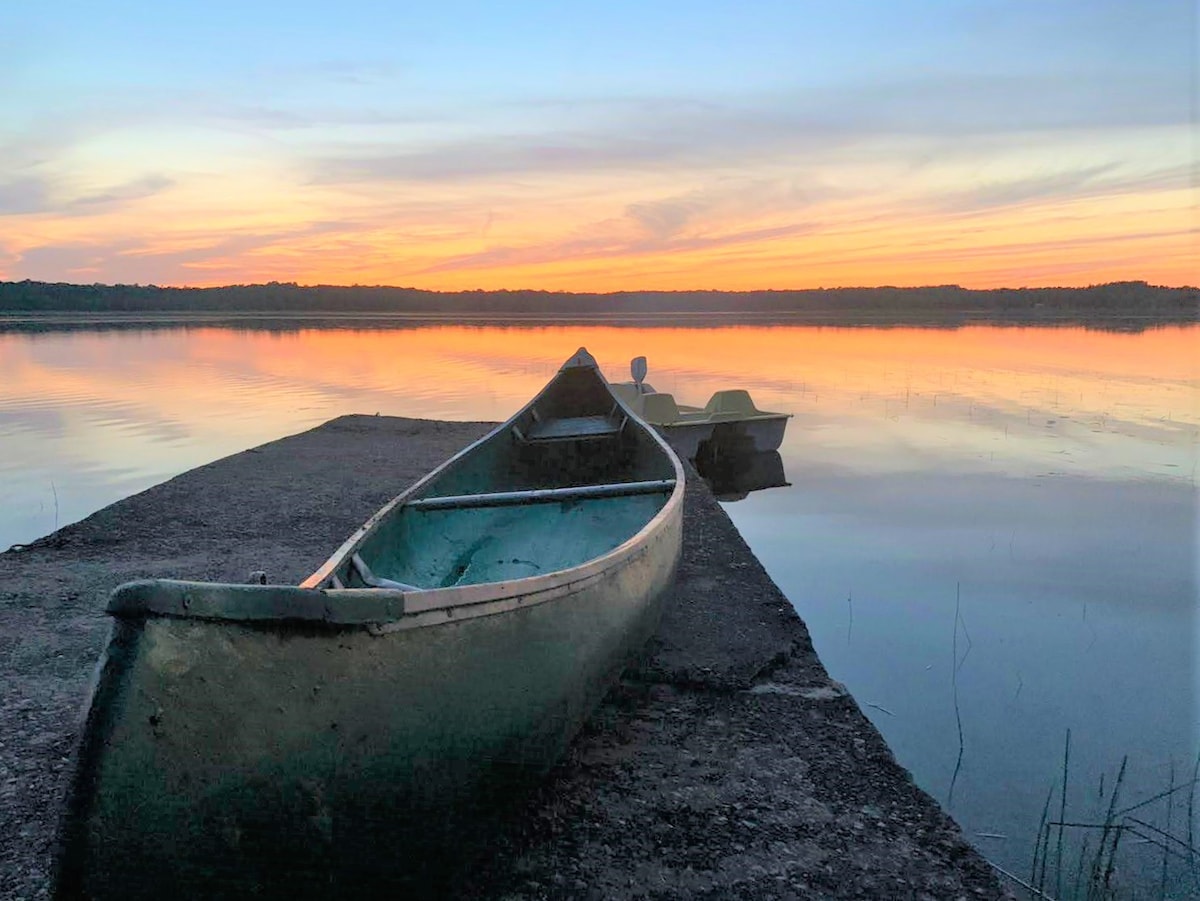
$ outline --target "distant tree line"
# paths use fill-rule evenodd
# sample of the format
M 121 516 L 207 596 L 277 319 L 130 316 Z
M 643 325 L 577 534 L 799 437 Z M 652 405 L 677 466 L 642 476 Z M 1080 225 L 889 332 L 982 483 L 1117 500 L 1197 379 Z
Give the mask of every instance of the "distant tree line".
M 87 285 L 25 281 L 0 283 L 0 313 L 295 313 L 447 314 L 451 315 L 613 316 L 655 314 L 733 314 L 806 316 L 818 319 L 904 322 L 920 320 L 1011 321 L 1126 319 L 1190 323 L 1198 318 L 1198 290 L 1192 287 L 1157 287 L 1140 280 L 1080 288 L 1032 288 L 971 290 L 952 285 L 914 288 L 880 287 L 734 292 L 714 291 L 575 293 L 522 290 L 439 292 L 399 287 L 367 286 L 308 286 L 276 282 L 208 288 L 180 288 L 145 285 Z

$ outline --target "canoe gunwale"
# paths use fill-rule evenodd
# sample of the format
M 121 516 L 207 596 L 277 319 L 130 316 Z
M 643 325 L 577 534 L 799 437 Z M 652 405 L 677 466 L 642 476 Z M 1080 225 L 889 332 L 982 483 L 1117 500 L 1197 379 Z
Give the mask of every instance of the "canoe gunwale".
M 375 635 L 505 613 L 574 595 L 640 558 L 649 552 L 649 544 L 642 542 L 604 567 L 580 574 L 577 568 L 548 576 L 483 584 L 496 589 L 495 596 L 471 601 L 426 596 L 455 594 L 455 588 L 410 592 L 383 588 L 305 589 L 288 586 L 266 586 L 168 580 L 146 580 L 127 584 L 113 594 L 106 613 L 125 621 L 161 617 L 261 627 L 297 625 L 328 628 L 332 630 L 363 628 Z M 555 584 L 530 585 L 526 583 L 549 581 Z M 550 579 L 568 573 L 574 578 Z
M 105 612 L 115 617 L 128 620 L 163 617 L 264 626 L 292 623 L 332 628 L 365 627 L 377 634 L 503 613 L 571 595 L 610 575 L 649 552 L 652 537 L 668 522 L 664 517 L 649 534 L 645 528 L 607 554 L 576 567 L 535 577 L 449 588 L 408 591 L 389 588 L 306 588 L 283 585 L 254 585 L 159 579 L 126 583 L 114 592 Z M 671 507 L 674 497 L 662 509 Z

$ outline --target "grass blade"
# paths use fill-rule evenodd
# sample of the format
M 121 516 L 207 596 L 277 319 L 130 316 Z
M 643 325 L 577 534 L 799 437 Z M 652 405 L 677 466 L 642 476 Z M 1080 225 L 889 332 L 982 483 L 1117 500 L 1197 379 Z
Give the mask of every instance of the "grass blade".
M 1044 884 L 1039 883 L 1038 877 L 1039 873 L 1039 863 L 1042 857 L 1044 840 L 1044 836 L 1048 836 L 1048 828 L 1047 824 L 1049 807 L 1055 787 L 1052 785 L 1047 795 L 1038 828 L 1035 843 L 1035 850 L 1030 879 L 1031 886 L 1035 886 L 1039 895 L 1043 895 Z M 1041 870 L 1044 879 L 1044 863 Z
M 1060 816 L 1059 820 L 1060 824 L 1065 823 L 1066 819 L 1066 810 L 1070 749 L 1071 731 L 1068 727 L 1066 731 L 1063 766 L 1063 775 L 1061 791 Z M 1062 894 L 1063 840 L 1065 827 L 1061 824 L 1058 828 L 1058 836 L 1056 854 L 1055 887 L 1055 897 L 1061 898 Z

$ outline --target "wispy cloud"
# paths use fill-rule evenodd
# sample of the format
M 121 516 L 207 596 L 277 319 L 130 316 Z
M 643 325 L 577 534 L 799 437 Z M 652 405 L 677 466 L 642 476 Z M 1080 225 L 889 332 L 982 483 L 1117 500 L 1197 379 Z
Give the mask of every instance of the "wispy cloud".
M 645 137 L 541 135 L 537 136 L 501 136 L 463 140 L 417 151 L 400 150 L 387 154 L 316 158 L 311 164 L 314 184 L 329 184 L 386 181 L 424 181 L 429 182 L 514 176 L 558 174 L 651 167 L 674 158 L 686 149 L 679 140 Z
M 781 212 L 793 215 L 803 215 L 806 208 L 840 193 L 813 180 L 802 184 L 798 178 L 722 178 L 705 187 L 672 196 L 629 204 L 625 210 L 626 217 L 636 223 L 649 235 L 661 241 L 672 239 L 689 227 L 706 224 L 718 228 L 725 223 Z
M 1114 170 L 1115 162 L 1086 168 L 986 183 L 940 197 L 935 203 L 939 208 L 956 211 L 990 209 L 1029 202 L 1073 196 L 1096 184 L 1099 176 Z
M 645 231 L 661 240 L 666 240 L 678 233 L 694 218 L 712 208 L 712 200 L 700 191 L 696 191 L 679 197 L 661 200 L 630 204 L 626 209 L 626 215 L 640 225 Z
M 553 241 L 527 246 L 499 246 L 475 253 L 456 256 L 420 270 L 417 274 L 489 269 L 495 267 L 536 265 L 559 262 L 614 258 L 624 259 L 669 253 L 716 250 L 742 245 L 749 245 L 812 233 L 820 227 L 817 222 L 744 229 L 718 235 L 701 235 L 663 240 L 653 236 L 623 237 L 619 225 L 600 223 L 594 235 L 578 235 L 562 241 Z
M 62 184 L 62 180 L 40 175 L 30 175 L 0 183 L 0 217 L 52 213 L 70 216 L 99 215 L 153 196 L 171 188 L 176 182 L 161 175 L 153 174 L 130 180 L 102 190 L 75 196 Z
M 784 152 L 820 152 L 847 142 L 847 133 L 785 108 L 774 109 L 704 106 L 683 102 L 649 117 L 642 108 L 631 108 L 628 117 L 565 131 L 548 122 L 543 129 L 529 132 L 476 135 L 459 139 L 426 141 L 420 146 L 402 142 L 380 153 L 377 145 L 349 148 L 349 153 L 314 157 L 310 163 L 314 183 L 322 184 L 376 181 L 436 182 L 461 179 L 517 178 L 619 171 L 661 171 L 682 166 L 700 170 L 720 166 L 742 167 Z
M 310 86 L 315 83 L 328 83 L 358 86 L 391 82 L 397 79 L 405 72 L 405 68 L 393 60 L 367 60 L 342 58 L 321 59 L 292 61 L 285 64 L 250 65 L 256 79 L 268 81 L 278 86 L 292 87 L 298 83 Z
M 427 182 L 640 169 L 744 167 L 772 160 L 811 160 L 841 148 L 896 138 L 919 138 L 922 154 L 942 141 L 985 135 L 1118 129 L 1187 124 L 1187 96 L 1163 89 L 1151 76 L 1082 81 L 1066 75 L 947 75 L 911 77 L 889 82 L 750 94 L 720 102 L 697 102 L 688 98 L 629 98 L 621 105 L 605 99 L 595 101 L 593 121 L 586 120 L 587 102 L 575 102 L 570 131 L 549 118 L 540 128 L 455 138 L 424 138 L 419 144 L 406 140 L 381 149 L 378 143 L 346 146 L 346 152 L 313 156 L 309 164 L 315 184 L 373 181 Z
M 66 242 L 35 247 L 22 252 L 9 265 L 13 277 L 52 280 L 59 280 L 65 277 L 88 277 L 103 273 L 103 280 L 112 282 L 173 284 L 179 282 L 179 272 L 191 269 L 234 274 L 244 272 L 250 257 L 265 250 L 287 247 L 297 240 L 345 230 L 346 224 L 339 222 L 318 222 L 293 228 L 207 237 L 200 235 L 186 240 L 187 247 L 164 246 L 147 237 L 117 237 L 106 240 Z
M 448 121 L 446 113 L 430 109 L 415 108 L 398 110 L 364 106 L 344 108 L 315 104 L 297 108 L 281 105 L 257 104 L 235 101 L 221 95 L 196 94 L 177 98 L 164 105 L 163 120 L 213 125 L 235 124 L 260 128 L 264 136 L 276 131 L 311 129 L 425 125 Z
M 100 192 L 81 196 L 71 201 L 68 207 L 77 210 L 99 207 L 107 207 L 132 202 L 156 195 L 170 188 L 175 184 L 174 180 L 160 175 L 149 175 L 144 177 L 132 180 Z
M 991 181 L 967 188 L 928 196 L 924 207 L 951 212 L 975 212 L 1006 207 L 1094 197 L 1114 197 L 1126 194 L 1143 194 L 1159 191 L 1187 189 L 1194 168 L 1188 165 L 1165 167 L 1142 173 L 1125 173 L 1117 161 L 1104 164 L 1003 180 Z
M 946 73 L 862 86 L 847 92 L 844 99 L 856 105 L 845 113 L 848 120 L 878 131 L 895 134 L 956 135 L 1073 130 L 1097 130 L 1186 124 L 1189 118 L 1186 89 L 1159 76 L 1140 73 L 1097 73 L 1096 77 L 1080 78 L 1077 73 L 983 75 Z
M 42 212 L 49 208 L 47 187 L 44 180 L 35 176 L 27 176 L 0 183 L 0 216 L 19 215 Z

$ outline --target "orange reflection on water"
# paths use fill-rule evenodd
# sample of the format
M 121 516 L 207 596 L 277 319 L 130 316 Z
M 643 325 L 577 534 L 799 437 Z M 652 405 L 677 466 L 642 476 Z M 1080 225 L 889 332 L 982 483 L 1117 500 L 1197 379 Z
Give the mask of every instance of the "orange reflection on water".
M 737 326 L 702 328 L 570 324 L 532 327 L 429 324 L 367 329 L 234 330 L 221 327 L 0 335 L 0 497 L 10 509 L 48 508 L 49 486 L 55 486 L 63 522 L 200 463 L 353 413 L 465 420 L 502 420 L 526 402 L 577 347 L 587 345 L 612 380 L 627 380 L 629 358 L 645 354 L 650 362 L 649 383 L 685 402 L 703 404 L 713 391 L 736 386 L 749 389 L 761 408 L 795 414 L 783 452 L 790 466 L 825 460 L 875 471 L 988 464 L 1010 474 L 1066 471 L 1083 474 L 1194 479 L 1196 437 L 1200 427 L 1195 349 L 1200 327 L 1175 327 L 1130 334 L 1064 329 L 971 327 L 956 330 Z M 24 540 L 51 530 L 51 512 L 43 512 L 36 531 L 9 539 Z
M 453 419 L 492 420 L 505 418 L 533 395 L 574 348 L 587 345 L 612 380 L 627 380 L 629 358 L 643 354 L 650 359 L 650 383 L 686 402 L 703 403 L 714 390 L 748 387 L 762 408 L 854 418 L 882 411 L 893 418 L 940 405 L 937 418 L 945 419 L 956 405 L 971 409 L 977 425 L 981 410 L 1011 418 L 1063 414 L 1110 430 L 1119 422 L 1129 427 L 1176 428 L 1197 426 L 1197 327 L 1173 327 L 1132 334 L 1064 329 L 972 327 L 953 330 L 743 326 L 704 328 L 586 325 L 500 327 L 442 324 L 367 330 L 252 331 L 211 328 L 0 336 L 0 410 L 54 409 L 61 431 L 131 463 L 154 455 L 161 436 L 216 432 L 222 453 L 293 432 L 341 414 L 355 412 Z M 134 451 L 129 442 L 150 442 Z
M 8 399 L 105 399 L 184 418 L 205 409 L 253 402 L 260 416 L 282 423 L 293 420 L 298 400 L 335 412 L 376 412 L 375 403 L 398 415 L 501 419 L 527 399 L 577 346 L 588 346 L 612 380 L 628 379 L 628 359 L 642 353 L 650 358 L 650 382 L 686 401 L 703 401 L 711 391 L 737 384 L 749 386 L 765 401 L 787 406 L 800 394 L 863 392 L 888 398 L 898 391 L 971 394 L 982 389 L 993 403 L 1027 404 L 1033 395 L 1073 392 L 1100 413 L 1104 400 L 1137 409 L 1145 420 L 1170 416 L 1195 423 L 1195 391 L 1198 329 L 1177 326 L 1132 334 L 1063 329 L 972 327 L 954 330 L 744 326 L 709 328 L 580 325 L 540 327 L 445 325 L 365 330 L 238 331 L 221 328 L 135 332 L 70 333 L 34 338 L 0 335 L 0 370 Z

